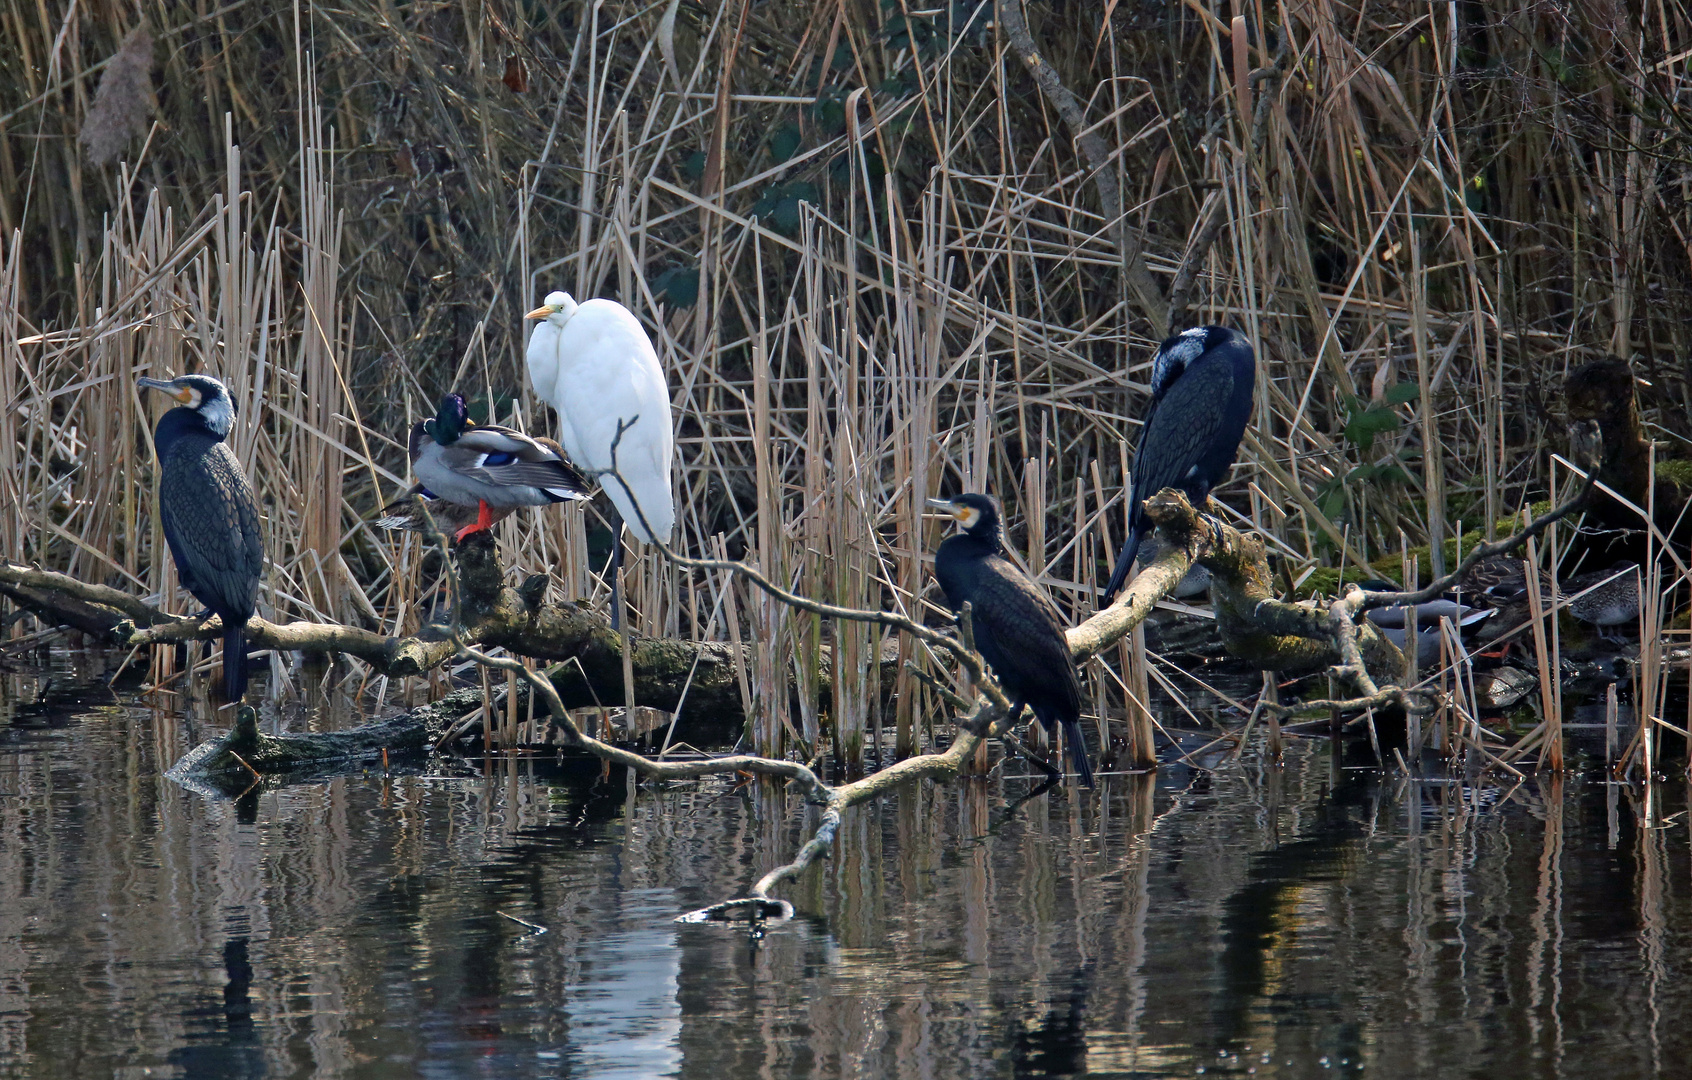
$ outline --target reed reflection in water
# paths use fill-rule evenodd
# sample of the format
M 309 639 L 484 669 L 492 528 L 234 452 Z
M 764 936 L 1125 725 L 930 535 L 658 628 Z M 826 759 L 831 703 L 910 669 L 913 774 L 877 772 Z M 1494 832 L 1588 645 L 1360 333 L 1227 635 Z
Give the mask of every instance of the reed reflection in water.
M 791 850 L 815 812 L 773 787 L 710 783 L 652 791 L 592 767 L 506 760 L 423 776 L 355 776 L 217 804 L 181 790 L 158 775 L 193 739 L 180 716 L 115 702 L 67 664 L 44 702 L 39 679 L 9 674 L 0 733 L 0 1076 L 690 1076 L 1050 1076 L 1337 1075 L 1642 1076 L 1672 1072 L 1692 1056 L 1687 837 L 1684 787 L 1624 788 L 1577 776 L 1502 787 L 1384 779 L 1320 741 L 1293 741 L 1284 771 L 1247 761 L 1207 774 L 1170 766 L 1154 777 L 1104 776 L 1097 794 L 1029 793 L 1031 781 L 1006 777 L 911 790 L 849 817 L 836 857 L 792 894 L 802 914 L 752 946 L 742 933 L 672 923 L 674 914 L 737 893 Z

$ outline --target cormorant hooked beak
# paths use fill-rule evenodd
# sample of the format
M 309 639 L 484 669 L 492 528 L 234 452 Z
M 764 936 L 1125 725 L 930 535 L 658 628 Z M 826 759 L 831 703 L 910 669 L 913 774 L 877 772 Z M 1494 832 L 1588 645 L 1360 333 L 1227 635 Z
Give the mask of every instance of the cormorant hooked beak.
M 947 499 L 931 498 L 925 501 L 929 507 L 941 511 L 948 517 L 956 521 L 966 530 L 974 527 L 981 517 L 981 512 L 974 507 L 964 504 L 959 504 Z
M 159 380 L 147 377 L 138 377 L 137 386 L 144 389 L 148 388 L 162 391 L 179 402 L 193 408 L 198 408 L 201 398 L 201 392 L 191 385 L 184 383 L 179 379 L 169 380 Z

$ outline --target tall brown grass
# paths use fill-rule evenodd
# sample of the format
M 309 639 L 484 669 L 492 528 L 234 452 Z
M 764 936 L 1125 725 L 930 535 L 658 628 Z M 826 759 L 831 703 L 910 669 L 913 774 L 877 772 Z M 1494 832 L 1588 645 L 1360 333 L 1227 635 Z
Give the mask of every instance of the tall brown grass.
M 345 619 L 409 630 L 433 593 L 416 542 L 373 534 L 363 522 L 403 482 L 403 430 L 449 387 L 472 394 L 501 421 L 544 431 L 553 421 L 525 390 L 522 313 L 550 288 L 619 298 L 647 322 L 670 376 L 680 423 L 678 493 L 686 549 L 752 553 L 771 574 L 833 601 L 924 613 L 937 524 L 921 516 L 926 495 L 983 488 L 1003 499 L 1017 556 L 1079 618 L 1123 533 L 1122 477 L 1154 341 L 1119 268 L 1086 161 L 995 29 L 901 1 L 411 6 L 356 0 L 334 7 L 144 2 L 154 100 L 112 115 L 150 116 L 111 163 L 96 165 L 87 134 L 103 99 L 137 90 L 137 8 L 5 1 L 0 94 L 0 481 L 17 514 L 0 515 L 0 551 L 178 602 L 150 507 L 149 410 L 132 392 L 135 374 L 205 368 L 229 381 L 243 407 L 235 445 L 268 509 L 266 614 Z M 1116 150 L 1111 167 L 1165 289 L 1209 204 L 1225 216 L 1195 280 L 1193 318 L 1238 325 L 1259 345 L 1256 425 L 1225 497 L 1299 574 L 1312 565 L 1373 558 L 1506 516 L 1548 489 L 1558 384 L 1571 365 L 1610 352 L 1635 361 L 1652 432 L 1684 452 L 1692 267 L 1687 126 L 1680 109 L 1691 26 L 1685 4 L 1442 4 L 1223 3 L 1034 6 L 1035 43 Z M 646 558 L 629 579 L 637 631 L 771 642 L 747 676 L 759 749 L 918 745 L 930 702 L 904 674 L 894 715 L 879 715 L 882 649 L 913 650 L 865 626 L 825 627 L 717 579 L 685 578 Z M 550 570 L 568 595 L 603 597 L 595 516 L 569 510 L 508 519 L 500 536 L 519 571 Z M 1093 670 L 1095 700 L 1111 710 L 1148 685 L 1127 651 Z M 823 644 L 836 649 L 835 697 L 816 699 Z M 1285 46 L 1285 78 L 1236 78 L 1235 66 L 1266 67 Z M 1260 145 L 1245 127 L 1257 94 L 1271 97 Z M 1223 33 L 1236 14 L 1252 29 L 1243 43 Z

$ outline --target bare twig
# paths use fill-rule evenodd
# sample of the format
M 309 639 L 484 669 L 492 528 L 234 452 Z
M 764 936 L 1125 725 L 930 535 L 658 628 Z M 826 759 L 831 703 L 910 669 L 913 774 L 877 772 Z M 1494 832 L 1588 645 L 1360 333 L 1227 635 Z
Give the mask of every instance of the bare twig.
M 1574 496 L 1535 519 L 1516 533 L 1499 541 L 1476 545 L 1455 569 L 1420 589 L 1413 591 L 1369 591 L 1354 586 L 1352 591 L 1358 595 L 1353 613 L 1384 606 L 1416 605 L 1435 599 L 1459 584 L 1474 567 L 1486 559 L 1508 554 L 1540 535 L 1552 524 L 1580 508 L 1589 494 L 1598 484 L 1597 468 L 1592 467 Z
M 1227 220 L 1227 201 L 1220 191 L 1213 191 L 1208 194 L 1198 222 L 1191 235 L 1183 258 L 1172 281 L 1168 306 L 1167 327 L 1172 329 L 1184 326 L 1188 320 L 1188 309 L 1192 292 L 1209 251 Z

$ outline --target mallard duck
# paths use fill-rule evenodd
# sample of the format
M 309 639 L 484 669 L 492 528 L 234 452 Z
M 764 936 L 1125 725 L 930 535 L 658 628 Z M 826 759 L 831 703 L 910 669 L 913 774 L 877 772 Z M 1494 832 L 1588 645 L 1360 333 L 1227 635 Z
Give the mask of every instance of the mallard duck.
M 1518 556 L 1495 556 L 1478 562 L 1461 580 L 1464 600 L 1493 607 L 1500 607 L 1522 599 L 1527 593 L 1526 561 Z M 1554 580 L 1544 570 L 1538 570 L 1538 577 L 1542 598 L 1548 603 L 1556 596 Z
M 1570 598 L 1568 606 L 1570 614 L 1577 619 L 1597 626 L 1601 636 L 1612 636 L 1618 632 L 1613 629 L 1635 622 L 1639 616 L 1641 592 L 1639 565 L 1630 561 L 1620 561 L 1607 569 L 1570 577 L 1563 585 L 1563 593 Z
M 1474 607 L 1461 603 L 1452 594 L 1445 594 L 1415 605 L 1415 635 L 1418 667 L 1424 667 L 1438 661 L 1440 653 L 1440 621 L 1450 618 L 1461 635 L 1494 615 L 1493 609 Z M 1407 604 L 1368 609 L 1364 616 L 1376 626 L 1380 633 L 1402 650 L 1408 649 L 1410 608 Z M 1393 582 L 1377 579 L 1360 583 L 1365 590 L 1392 592 L 1400 591 L 1400 586 Z
M 1470 626 L 1490 616 L 1491 610 L 1461 603 L 1454 595 L 1448 593 L 1415 605 L 1416 624 L 1420 628 L 1437 628 L 1441 619 L 1450 618 L 1460 627 Z M 1370 609 L 1365 612 L 1366 617 L 1380 627 L 1403 628 L 1409 617 L 1410 607 L 1405 604 Z M 1398 592 L 1401 588 L 1396 583 L 1382 579 L 1372 579 L 1359 583 L 1364 590 L 1379 592 Z
M 405 494 L 405 498 L 384 508 L 375 524 L 381 528 L 427 531 L 429 527 L 416 499 L 424 500 L 437 528 L 452 535 L 455 541 L 487 528 L 519 508 L 587 498 L 592 486 L 565 458 L 559 444 L 498 425 L 478 425 L 469 419 L 467 404 L 460 394 L 448 394 L 441 399 L 437 416 L 415 423 L 409 435 L 409 453 L 416 482 Z

